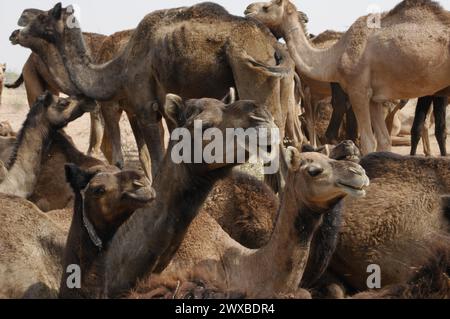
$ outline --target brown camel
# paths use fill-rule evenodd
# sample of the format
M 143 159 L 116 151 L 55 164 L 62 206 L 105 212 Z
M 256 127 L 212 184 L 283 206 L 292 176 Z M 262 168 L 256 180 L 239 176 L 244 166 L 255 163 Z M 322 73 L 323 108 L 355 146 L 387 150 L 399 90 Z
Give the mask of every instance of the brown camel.
M 6 167 L 9 171 L 0 185 L 0 192 L 25 198 L 33 192 L 41 162 L 43 151 L 48 145 L 52 132 L 63 127 L 80 116 L 94 108 L 93 102 L 87 98 L 79 101 L 71 99 L 55 99 L 51 93 L 47 92 L 38 99 L 29 113 L 18 136 L 13 150 Z
M 70 162 L 76 164 L 82 168 L 86 168 L 98 165 L 103 165 L 103 162 L 95 158 L 85 155 L 76 148 L 69 137 L 62 130 L 58 131 L 53 131 L 49 136 L 49 145 L 48 149 L 44 149 L 42 159 L 37 176 L 36 182 L 33 188 L 32 194 L 27 199 L 36 204 L 41 211 L 46 212 L 59 209 L 63 209 L 67 207 L 73 198 L 73 193 L 66 181 L 64 177 L 64 164 Z M 0 161 L 4 163 L 8 162 L 18 141 L 13 132 L 14 137 L 4 137 L 0 136 Z M 0 123 L 0 131 L 6 129 L 2 132 L 10 132 L 9 128 L 9 124 Z M 2 164 L 3 174 L 6 169 Z M 6 175 L 2 174 L 1 182 Z
M 67 241 L 63 266 L 63 270 L 72 265 L 78 265 L 82 271 L 81 289 L 70 289 L 67 284 L 70 273 L 63 272 L 59 293 L 60 298 L 68 298 L 83 297 L 83 291 L 88 289 L 91 281 L 95 283 L 90 276 L 95 275 L 91 268 L 103 250 L 107 250 L 109 243 L 120 226 L 138 209 L 142 208 L 155 199 L 155 193 L 150 184 L 150 180 L 141 173 L 134 171 L 104 170 L 99 170 L 98 166 L 85 171 L 75 165 L 71 164 L 66 166 L 66 176 L 75 194 L 75 201 L 72 220 Z
M 297 17 L 297 8 L 288 0 L 275 0 L 271 2 L 252 4 L 247 10 L 247 15 L 256 18 L 261 21 L 286 40 L 291 56 L 294 60 L 299 73 L 319 81 L 339 83 L 348 94 L 358 122 L 363 155 L 377 150 L 390 150 L 390 137 L 385 125 L 382 110 L 382 102 L 389 100 L 413 98 L 413 97 L 431 95 L 450 86 L 448 74 L 450 68 L 448 32 L 449 28 L 450 14 L 435 2 L 428 0 L 404 0 L 389 12 L 381 15 L 380 26 L 371 24 L 373 17 L 369 15 L 358 19 L 334 46 L 323 50 L 312 47 L 304 33 L 304 27 Z M 427 46 L 427 51 L 419 49 Z M 382 42 L 390 45 L 378 45 Z M 375 132 L 376 140 L 372 128 Z
M 293 293 L 298 289 L 309 255 L 311 241 L 325 214 L 339 215 L 341 199 L 348 195 L 361 196 L 365 193 L 363 189 L 368 185 L 368 179 L 361 167 L 353 162 L 336 161 L 317 153 L 301 153 L 290 147 L 287 162 L 289 169 L 286 185 L 274 230 L 269 242 L 264 247 L 254 250 L 248 249 L 232 239 L 228 235 L 209 214 L 201 214 L 194 220 L 182 245 L 170 265 L 163 274 L 176 273 L 184 269 L 191 269 L 198 265 L 207 266 L 219 282 L 223 282 L 228 288 L 246 292 L 252 297 L 268 297 L 276 295 Z
M 46 55 L 41 57 L 34 53 L 31 54 L 24 65 L 20 76 L 14 83 L 4 85 L 8 88 L 12 89 L 17 88 L 24 83 L 26 89 L 28 102 L 30 107 L 34 104 L 35 100 L 45 91 L 49 91 L 56 95 L 63 93 L 70 96 L 79 94 L 78 90 L 70 83 L 68 76 L 61 62 L 51 49 L 46 49 L 41 51 Z M 93 155 L 98 156 L 100 153 L 100 149 L 103 133 L 102 120 L 98 109 L 90 113 L 91 121 L 90 143 L 88 150 L 88 155 Z M 106 36 L 92 33 L 83 33 L 86 43 L 94 56 L 98 52 L 102 43 Z M 13 44 L 20 44 L 20 43 L 13 41 Z
M 61 279 L 67 268 L 67 261 L 77 256 L 78 260 L 72 260 L 75 265 L 86 266 L 84 262 L 96 256 L 100 251 L 90 242 L 87 225 L 93 225 L 97 231 L 96 233 L 106 244 L 119 225 L 124 222 L 133 210 L 141 207 L 155 196 L 149 185 L 149 181 L 140 173 L 136 171 L 125 171 L 121 172 L 113 166 L 96 166 L 82 172 L 91 179 L 86 195 L 91 201 L 86 204 L 87 210 L 92 212 L 91 205 L 97 205 L 94 210 L 96 214 L 87 216 L 85 223 L 78 196 L 75 205 L 75 213 L 61 212 L 51 212 L 45 215 L 31 203 L 21 198 L 0 194 L 2 224 L 0 228 L 0 241 L 4 248 L 0 253 L 0 298 L 57 298 Z M 81 172 L 77 166 L 70 164 L 67 169 L 69 175 L 75 168 Z M 77 180 L 69 179 L 72 184 L 84 182 L 81 178 Z M 107 212 L 107 215 L 100 215 L 100 208 Z M 70 232 L 65 228 L 72 223 Z M 95 191 L 91 190 L 95 184 Z M 109 228 L 102 228 L 107 224 Z M 67 233 L 69 237 L 66 245 Z M 105 189 L 99 189 L 104 185 Z
M 428 256 L 427 251 L 436 235 L 442 232 L 447 233 L 450 229 L 450 224 L 442 210 L 441 197 L 450 193 L 450 161 L 446 158 L 438 159 L 405 157 L 387 153 L 376 153 L 362 159 L 360 163 L 366 170 L 368 175 L 371 179 L 371 184 L 365 198 L 357 200 L 347 199 L 344 205 L 344 224 L 337 249 L 330 266 L 332 272 L 341 276 L 354 289 L 365 290 L 368 275 L 366 271 L 369 264 L 378 264 L 382 268 L 381 276 L 383 285 L 402 283 L 411 278 L 414 267 L 419 267 L 424 264 Z
M 52 48 L 44 41 L 40 41 L 40 47 L 39 54 L 45 54 L 41 59 L 36 53 L 32 53 L 25 64 L 21 75 L 14 84 L 6 85 L 7 88 L 17 88 L 24 82 L 30 107 L 37 97 L 45 90 L 49 90 L 57 96 L 60 92 L 68 94 L 74 94 L 78 91 L 70 82 L 61 59 L 58 55 L 53 54 Z M 124 162 L 121 149 L 119 121 L 122 113 L 116 103 L 112 102 L 99 102 L 101 114 L 104 120 L 104 133 L 103 135 L 102 119 L 99 112 L 91 112 L 91 129 L 90 142 L 87 154 L 97 156 L 100 154 L 100 148 L 109 162 L 119 167 L 124 167 Z M 110 36 L 105 36 L 89 33 L 82 33 L 87 45 L 95 59 L 95 63 L 102 63 L 111 60 L 127 43 L 132 34 L 132 30 L 115 33 Z M 131 117 L 130 121 L 137 140 L 140 157 L 142 166 L 147 173 L 150 174 L 150 170 L 148 166 L 150 159 L 147 149 L 142 146 L 143 142 L 141 135 L 137 127 L 136 120 Z M 13 36 L 11 39 L 14 44 L 19 44 L 26 46 L 25 42 L 22 43 L 19 38 Z M 29 20 L 38 14 L 39 9 L 27 14 Z M 57 83 L 54 78 L 58 79 Z M 52 66 L 50 69 L 48 65 Z
M 220 6 L 210 3 L 204 3 L 194 6 L 153 12 L 145 17 L 138 26 L 125 49 L 113 60 L 101 66 L 93 66 L 92 61 L 83 43 L 80 28 L 66 28 L 65 20 L 67 13 L 59 4 L 49 11 L 40 14 L 14 35 L 18 38 L 26 38 L 33 49 L 33 38 L 41 38 L 53 43 L 61 55 L 72 80 L 83 94 L 98 100 L 106 100 L 119 96 L 124 96 L 129 104 L 132 113 L 138 117 L 139 125 L 144 136 L 152 157 L 152 174 L 156 173 L 163 154 L 159 127 L 160 115 L 157 111 L 162 111 L 158 105 L 164 105 L 166 93 L 175 92 L 185 97 L 222 97 L 229 87 L 236 87 L 240 99 L 252 99 L 267 105 L 281 131 L 283 139 L 286 123 L 290 124 L 285 131 L 294 144 L 301 144 L 299 125 L 292 127 L 297 122 L 294 94 L 294 77 L 293 66 L 288 54 L 264 26 L 252 20 L 233 16 Z M 214 24 L 214 28 L 205 28 L 201 26 Z M 265 68 L 262 63 L 273 65 Z M 188 46 L 193 40 L 196 46 Z M 208 39 L 203 42 L 197 39 Z
M 121 227 L 111 243 L 110 248 L 101 264 L 106 265 L 105 278 L 107 296 L 117 296 L 135 286 L 137 280 L 154 271 L 160 272 L 167 266 L 181 243 L 189 227 L 216 181 L 228 175 L 232 167 L 237 164 L 236 160 L 210 164 L 204 163 L 193 164 L 184 162 L 177 164 L 171 160 L 172 149 L 178 144 L 171 140 L 164 164 L 153 185 L 157 192 L 157 200 L 146 208 L 135 212 L 128 222 Z M 183 101 L 179 96 L 167 95 L 165 107 L 166 121 L 170 122 L 173 127 L 180 127 L 193 132 L 194 120 L 202 120 L 203 127 L 214 127 L 223 132 L 228 128 L 233 128 L 237 126 L 244 129 L 254 128 L 272 131 L 275 126 L 271 115 L 263 105 L 250 101 L 240 101 L 227 105 L 220 101 L 212 99 L 189 100 Z M 241 146 L 235 145 L 234 155 L 241 150 Z M 231 150 L 228 148 L 221 153 L 226 157 Z M 137 248 L 133 245 L 137 242 L 146 243 Z M 204 142 L 204 148 L 209 143 Z

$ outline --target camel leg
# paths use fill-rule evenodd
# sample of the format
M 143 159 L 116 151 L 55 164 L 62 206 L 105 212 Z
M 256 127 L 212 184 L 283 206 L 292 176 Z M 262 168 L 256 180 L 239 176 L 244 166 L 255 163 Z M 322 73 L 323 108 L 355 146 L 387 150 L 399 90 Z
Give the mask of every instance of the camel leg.
M 147 176 L 152 176 L 151 165 L 151 159 L 150 154 L 148 150 L 147 145 L 140 129 L 138 121 L 136 116 L 132 115 L 127 112 L 127 115 L 134 135 L 138 149 L 139 157 L 140 162 L 144 171 Z
M 441 156 L 447 156 L 446 141 L 447 137 L 446 120 L 446 110 L 448 103 L 448 97 L 434 97 L 433 102 L 433 107 L 435 122 L 435 134 L 437 141 L 439 145 Z
M 100 155 L 102 142 L 104 133 L 103 123 L 100 109 L 98 109 L 90 113 L 91 126 L 90 135 L 90 141 L 88 150 L 87 155 L 97 157 Z
M 325 134 L 327 141 L 327 143 L 332 144 L 337 144 L 339 136 L 339 132 L 347 107 L 348 97 L 341 87 L 338 83 L 331 83 L 332 95 L 332 104 L 333 110 L 329 125 Z
M 360 92 L 365 92 L 366 90 L 355 87 L 349 94 L 349 98 L 355 114 L 357 121 L 358 126 L 360 133 L 360 137 L 361 151 L 364 156 L 376 150 L 376 140 L 374 134 L 372 130 L 372 124 L 370 108 L 370 97 L 365 94 Z M 381 118 L 383 118 L 382 115 L 381 113 Z
M 432 96 L 427 96 L 419 98 L 416 109 L 414 120 L 411 131 L 411 150 L 410 155 L 413 156 L 417 154 L 417 147 L 421 136 L 424 129 L 426 118 L 431 106 L 432 100 Z
M 378 152 L 387 152 L 391 151 L 392 143 L 390 135 L 386 126 L 383 105 L 382 103 L 378 103 L 372 102 L 370 106 L 370 110 L 372 121 L 373 129 L 378 142 L 377 147 Z
M 430 143 L 429 134 L 430 136 L 429 128 L 426 124 L 422 132 L 422 134 L 423 150 L 426 157 L 431 157 L 432 155 L 431 147 Z
M 314 147 L 315 149 L 317 146 L 316 137 L 315 122 L 314 118 L 315 118 L 314 114 L 316 109 L 315 104 L 315 100 L 311 94 L 310 88 L 307 86 L 304 90 L 304 107 L 305 111 L 304 116 L 306 123 L 306 130 L 308 134 L 308 138 L 310 145 Z
M 350 104 L 347 106 L 346 117 L 346 139 L 351 140 L 354 142 L 356 142 L 358 138 L 358 129 L 357 120 L 354 112 Z
M 116 166 L 120 168 L 124 168 L 124 160 L 121 147 L 121 142 L 120 119 L 122 114 L 122 110 L 117 103 L 113 102 L 100 102 L 101 110 L 105 125 L 104 128 L 104 133 L 102 145 L 102 150 L 109 163 Z
M 136 108 L 137 112 L 136 113 L 138 125 L 147 145 L 151 158 L 151 175 L 147 176 L 153 181 L 158 171 L 164 155 L 163 141 L 161 138 L 162 134 L 161 129 L 161 114 L 157 111 L 158 105 L 155 99 L 148 99 L 146 103 L 140 107 Z

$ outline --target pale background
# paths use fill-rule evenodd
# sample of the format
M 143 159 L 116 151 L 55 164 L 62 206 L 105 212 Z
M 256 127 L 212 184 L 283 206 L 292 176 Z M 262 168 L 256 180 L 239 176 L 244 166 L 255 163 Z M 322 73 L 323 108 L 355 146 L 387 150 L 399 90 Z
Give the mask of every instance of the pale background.
M 72 4 L 81 9 L 81 23 L 84 31 L 100 33 L 106 35 L 125 29 L 135 28 L 141 19 L 148 13 L 154 10 L 175 7 L 191 5 L 202 1 L 190 0 L 168 0 L 164 1 L 148 0 L 124 0 L 120 1 L 94 0 L 76 0 L 72 1 L 63 1 L 64 6 Z M 390 9 L 400 2 L 399 0 L 294 0 L 297 7 L 308 14 L 310 21 L 308 28 L 311 33 L 316 34 L 327 29 L 332 29 L 340 31 L 344 31 L 360 16 L 367 14 L 370 8 L 377 7 L 384 11 Z M 49 10 L 58 0 L 16 0 L 12 1 L 0 0 L 0 62 L 7 62 L 9 71 L 19 72 L 28 55 L 29 51 L 19 46 L 12 46 L 9 42 L 9 35 L 17 28 L 17 20 L 25 8 L 37 8 Z M 221 4 L 233 14 L 242 15 L 247 5 L 258 0 L 215 0 L 214 2 Z M 450 9 L 450 0 L 443 0 L 439 2 L 448 10 Z

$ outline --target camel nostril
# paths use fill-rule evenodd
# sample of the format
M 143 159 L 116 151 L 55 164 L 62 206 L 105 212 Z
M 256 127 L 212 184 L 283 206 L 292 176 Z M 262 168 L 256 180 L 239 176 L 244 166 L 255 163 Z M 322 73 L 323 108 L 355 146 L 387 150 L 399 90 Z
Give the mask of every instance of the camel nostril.
M 365 173 L 364 172 L 355 168 L 349 168 L 349 171 L 357 175 L 361 176 Z
M 324 169 L 320 167 L 312 166 L 307 169 L 308 174 L 312 177 L 316 177 L 323 173 Z

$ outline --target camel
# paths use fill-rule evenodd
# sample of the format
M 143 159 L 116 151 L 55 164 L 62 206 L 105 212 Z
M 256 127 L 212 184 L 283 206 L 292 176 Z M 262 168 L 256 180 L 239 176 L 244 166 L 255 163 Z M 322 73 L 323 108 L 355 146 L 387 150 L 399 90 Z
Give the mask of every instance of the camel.
M 439 145 L 441 156 L 447 156 L 447 151 L 446 142 L 447 138 L 446 121 L 446 110 L 448 103 L 448 97 L 428 96 L 427 97 L 423 97 L 418 100 L 414 122 L 411 131 L 411 154 L 412 156 L 416 155 L 418 144 L 422 135 L 423 139 L 423 143 L 429 145 L 428 134 L 428 130 L 424 131 L 424 126 L 427 116 L 430 112 L 431 103 L 433 103 L 433 110 L 435 122 L 435 135 Z M 425 155 L 431 155 L 430 148 L 428 145 L 429 154 Z
M 26 89 L 28 102 L 31 108 L 38 96 L 47 90 L 51 92 L 55 95 L 62 93 L 69 95 L 75 95 L 79 92 L 69 83 L 68 76 L 64 75 L 65 70 L 62 64 L 52 52 L 51 50 L 42 50 L 45 55 L 43 58 L 32 52 L 23 67 L 21 75 L 14 83 L 5 85 L 8 89 L 13 89 L 17 88 L 24 83 Z M 100 153 L 100 149 L 103 133 L 102 120 L 98 109 L 90 113 L 91 119 L 91 127 L 90 142 L 87 154 L 98 156 Z M 107 37 L 106 36 L 90 33 L 83 33 L 86 42 L 93 54 L 97 53 L 103 40 Z M 18 43 L 13 41 L 13 44 L 20 44 Z
M 45 41 L 41 41 L 39 53 L 42 57 L 35 53 L 31 54 L 24 66 L 21 76 L 12 84 L 6 85 L 7 88 L 16 88 L 25 83 L 30 107 L 37 97 L 46 89 L 57 95 L 61 92 L 69 95 L 79 91 L 70 83 L 61 58 L 53 53 L 52 49 Z M 120 167 L 125 167 L 121 149 L 119 121 L 121 115 L 115 102 L 98 102 L 101 112 L 91 112 L 91 131 L 89 147 L 87 152 L 88 156 L 99 156 L 101 150 L 109 162 Z M 98 63 L 106 62 L 114 57 L 126 44 L 132 34 L 132 30 L 115 33 L 110 36 L 106 36 L 90 33 L 82 33 L 87 45 Z M 136 120 L 129 115 L 131 125 L 136 136 L 141 163 L 146 173 L 151 174 L 148 165 L 150 157 L 137 127 Z M 11 39 L 13 44 L 19 44 L 26 47 L 27 43 L 20 38 L 12 35 Z M 26 15 L 29 20 L 41 11 L 36 10 Z M 102 125 L 102 116 L 104 123 L 104 133 Z M 57 83 L 54 78 L 58 79 Z
M 47 212 L 68 207 L 73 198 L 73 193 L 66 181 L 64 177 L 64 164 L 68 162 L 74 163 L 84 168 L 105 164 L 101 160 L 85 155 L 76 148 L 72 142 L 70 137 L 61 130 L 51 132 L 48 137 L 49 141 L 49 146 L 43 150 L 42 159 L 33 189 L 27 199 L 34 203 L 42 212 Z M 0 134 L 7 133 L 9 137 L 4 137 L 0 136 L 0 161 L 4 163 L 8 163 L 15 147 L 21 147 L 15 134 L 7 123 L 0 123 Z M 3 163 L 0 170 L 3 170 L 3 174 L 0 174 L 0 182 L 5 178 L 5 172 L 6 168 Z M 25 143 L 24 147 L 29 147 Z M 28 152 L 23 153 L 28 155 Z
M 3 88 L 5 77 L 6 68 L 6 64 L 0 64 L 0 106 L 2 102 L 2 96 Z
M 360 163 L 371 179 L 371 185 L 365 198 L 357 200 L 347 199 L 344 205 L 344 224 L 337 249 L 330 266 L 331 272 L 340 274 L 351 287 L 358 290 L 365 290 L 367 276 L 366 269 L 369 264 L 379 264 L 382 270 L 382 285 L 405 282 L 411 275 L 413 271 L 412 267 L 421 267 L 427 255 L 427 250 L 436 234 L 445 233 L 450 230 L 450 225 L 443 212 L 440 197 L 450 193 L 449 175 L 450 162 L 447 157 L 438 159 L 407 157 L 386 153 L 375 153 L 362 159 Z
M 96 183 L 97 189 L 95 193 L 88 191 L 86 197 L 90 196 L 90 203 L 106 209 L 109 215 L 100 215 L 97 210 L 95 216 L 88 216 L 83 224 L 83 213 L 80 209 L 80 197 L 76 198 L 74 211 L 70 214 L 57 212 L 43 213 L 32 204 L 24 199 L 8 195 L 0 194 L 2 224 L 0 228 L 0 240 L 4 248 L 0 254 L 0 298 L 54 298 L 58 296 L 61 279 L 67 268 L 67 262 L 75 255 L 79 258 L 73 263 L 85 266 L 84 261 L 88 260 L 90 254 L 99 254 L 97 248 L 92 249 L 86 225 L 95 225 L 98 234 L 106 245 L 108 236 L 116 230 L 112 228 L 102 229 L 102 223 L 117 228 L 135 208 L 140 208 L 153 199 L 154 193 L 150 186 L 147 178 L 141 173 L 137 171 L 119 171 L 116 167 L 100 165 L 84 170 L 73 164 L 68 164 L 66 168 L 68 179 L 72 186 L 84 182 L 81 178 L 77 180 L 72 178 L 75 170 L 82 172 L 90 178 L 90 187 Z M 107 187 L 100 193 L 101 182 L 107 183 Z M 65 228 L 72 223 L 70 231 Z M 77 196 L 81 195 L 78 190 Z M 59 215 L 60 219 L 54 218 Z
M 190 224 L 198 213 L 201 206 L 215 183 L 229 174 L 232 167 L 238 165 L 236 161 L 225 161 L 209 164 L 203 161 L 197 164 L 183 162 L 179 164 L 172 161 L 171 153 L 177 142 L 172 140 L 169 144 L 169 148 L 164 163 L 153 185 L 157 193 L 157 198 L 152 204 L 141 210 L 136 211 L 133 215 L 118 231 L 111 242 L 110 248 L 98 264 L 105 265 L 104 277 L 105 285 L 105 294 L 111 297 L 120 295 L 134 286 L 139 279 L 159 269 L 163 269 L 167 266 L 180 245 Z M 164 108 L 166 119 L 174 127 L 179 127 L 192 131 L 195 120 L 202 120 L 203 127 L 214 127 L 223 132 L 228 128 L 232 128 L 238 126 L 243 129 L 254 128 L 272 131 L 275 126 L 272 116 L 264 106 L 258 103 L 243 100 L 230 104 L 207 98 L 196 100 L 185 100 L 175 95 L 167 95 Z M 243 149 L 239 146 L 235 145 L 234 154 Z M 229 148 L 219 155 L 224 156 L 230 152 Z M 144 243 L 138 248 L 134 247 L 135 242 Z M 208 146 L 205 141 L 203 147 Z M 146 264 L 141 264 L 144 259 Z M 103 292 L 92 292 L 95 294 Z
M 70 274 L 63 271 L 59 292 L 59 298 L 70 298 L 83 297 L 83 291 L 89 287 L 90 281 L 97 282 L 90 277 L 97 274 L 91 272 L 91 268 L 102 252 L 108 249 L 108 245 L 118 229 L 136 210 L 144 207 L 155 199 L 155 193 L 150 184 L 150 180 L 137 171 L 121 171 L 116 168 L 111 170 L 99 170 L 98 166 L 86 171 L 70 163 L 66 168 L 66 176 L 75 194 L 75 200 L 72 220 L 68 236 L 65 252 L 64 261 L 62 269 L 66 269 L 71 265 L 79 265 L 82 271 L 81 289 L 70 289 L 66 283 Z
M 47 92 L 39 98 L 27 116 L 22 128 L 18 135 L 17 140 L 6 167 L 8 172 L 0 185 L 0 193 L 15 195 L 19 197 L 27 198 L 33 191 L 41 163 L 43 151 L 48 145 L 50 136 L 54 130 L 60 129 L 86 112 L 91 110 L 95 107 L 90 99 L 82 99 L 79 101 L 72 99 L 55 99 L 50 92 Z
M 371 185 L 368 189 L 366 197 L 358 199 L 346 198 L 343 202 L 342 230 L 336 239 L 338 244 L 329 268 L 331 273 L 344 281 L 353 291 L 363 291 L 367 289 L 366 282 L 368 275 L 366 271 L 369 264 L 377 264 L 381 266 L 383 287 L 392 284 L 403 284 L 416 275 L 414 270 L 425 264 L 430 255 L 429 249 L 435 246 L 436 238 L 443 243 L 440 234 L 446 234 L 450 230 L 449 213 L 450 202 L 444 202 L 441 206 L 441 197 L 450 193 L 449 177 L 450 163 L 448 158 L 423 158 L 407 157 L 386 153 L 376 153 L 363 158 L 360 163 L 371 180 Z M 261 201 L 261 207 L 252 207 L 243 212 L 245 219 L 234 221 L 226 215 L 233 216 L 233 212 L 227 211 L 227 203 L 219 204 L 221 210 L 212 215 L 233 238 L 245 246 L 260 248 L 267 243 L 267 239 L 273 231 L 273 214 L 267 214 L 268 208 L 278 204 L 276 199 L 271 200 L 263 193 L 253 194 L 253 198 L 265 197 L 269 200 Z M 302 287 L 312 287 L 323 270 L 317 266 L 317 260 L 323 261 L 324 256 L 319 254 L 323 251 L 317 241 L 313 239 L 312 252 L 302 283 Z M 233 205 L 242 208 L 239 197 L 235 197 Z M 331 156 L 341 159 L 343 148 Z M 328 230 L 324 227 L 318 229 L 316 237 L 320 238 L 322 232 Z M 333 219 L 326 219 L 324 223 L 333 224 Z M 245 220 L 258 220 L 256 225 Z M 357 160 L 357 154 L 353 154 L 350 159 Z M 259 236 L 252 239 L 254 232 Z M 256 184 L 253 189 L 258 192 Z M 343 154 L 350 154 L 347 150 Z
M 207 96 L 217 98 L 221 98 L 230 87 L 236 87 L 240 99 L 251 99 L 267 105 L 281 131 L 282 139 L 287 122 L 287 137 L 295 144 L 301 144 L 302 138 L 297 121 L 294 94 L 294 75 L 292 61 L 282 47 L 264 26 L 252 20 L 233 16 L 220 6 L 210 3 L 204 3 L 189 7 L 157 11 L 146 16 L 137 27 L 125 49 L 113 60 L 100 66 L 93 64 L 82 40 L 80 28 L 66 28 L 64 23 L 67 13 L 59 4 L 49 11 L 40 14 L 15 35 L 19 38 L 27 38 L 32 48 L 33 38 L 40 38 L 53 43 L 62 56 L 71 79 L 83 94 L 97 100 L 107 100 L 121 95 L 125 97 L 137 119 L 152 158 L 152 175 L 156 173 L 163 156 L 159 125 L 161 107 L 164 103 L 166 94 L 173 92 L 187 98 Z M 179 44 L 191 43 L 191 40 L 198 44 L 194 46 L 185 45 L 179 48 Z M 200 27 L 213 22 L 215 29 Z M 265 68 L 263 63 L 273 65 Z M 204 43 L 197 39 L 208 39 Z M 174 74 L 181 75 L 174 78 Z
M 224 284 L 230 289 L 246 292 L 253 298 L 269 297 L 279 294 L 295 293 L 299 286 L 309 255 L 311 241 L 325 214 L 339 215 L 341 200 L 348 195 L 357 196 L 364 196 L 364 190 L 369 180 L 359 165 L 352 162 L 331 160 L 324 155 L 316 153 L 300 153 L 294 148 L 289 148 L 286 163 L 290 167 L 274 230 L 269 242 L 262 248 L 253 250 L 246 248 L 232 239 L 209 214 L 201 214 L 194 220 L 182 245 L 174 258 L 163 274 L 175 274 L 184 269 L 191 269 L 198 265 L 207 266 L 211 273 L 216 275 L 216 280 Z
M 312 47 L 305 34 L 304 27 L 297 17 L 297 8 L 288 0 L 275 0 L 270 2 L 251 4 L 246 11 L 247 16 L 255 18 L 267 25 L 272 31 L 285 39 L 291 55 L 295 62 L 298 72 L 312 79 L 324 82 L 338 82 L 348 94 L 356 117 L 361 138 L 362 153 L 367 154 L 376 150 L 383 151 L 390 150 L 391 141 L 382 114 L 382 102 L 389 100 L 406 99 L 421 96 L 432 95 L 450 85 L 448 75 L 450 66 L 448 37 L 450 14 L 435 2 L 428 0 L 404 0 L 389 12 L 382 14 L 380 20 L 381 28 L 370 23 L 373 19 L 371 15 L 359 18 L 333 47 L 323 50 Z M 388 46 L 379 45 L 380 42 L 392 44 Z M 427 47 L 426 51 L 417 49 Z

